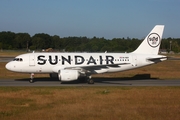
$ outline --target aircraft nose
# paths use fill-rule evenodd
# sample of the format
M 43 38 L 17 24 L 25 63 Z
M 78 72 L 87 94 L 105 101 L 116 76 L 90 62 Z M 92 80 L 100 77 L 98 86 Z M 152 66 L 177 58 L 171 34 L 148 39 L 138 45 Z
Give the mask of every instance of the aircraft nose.
M 12 70 L 12 66 L 11 63 L 7 63 L 5 67 L 7 68 L 5 69 Z

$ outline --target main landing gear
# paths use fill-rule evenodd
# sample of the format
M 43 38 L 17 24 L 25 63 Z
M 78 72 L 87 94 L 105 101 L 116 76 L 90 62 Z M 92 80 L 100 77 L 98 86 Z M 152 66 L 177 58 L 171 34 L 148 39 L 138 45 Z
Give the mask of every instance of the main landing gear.
M 31 73 L 29 82 L 32 83 L 34 82 L 34 73 Z
M 94 84 L 94 81 L 90 75 L 87 79 L 87 83 L 90 84 Z
M 89 79 L 87 80 L 88 84 L 94 84 L 94 80 L 93 79 Z

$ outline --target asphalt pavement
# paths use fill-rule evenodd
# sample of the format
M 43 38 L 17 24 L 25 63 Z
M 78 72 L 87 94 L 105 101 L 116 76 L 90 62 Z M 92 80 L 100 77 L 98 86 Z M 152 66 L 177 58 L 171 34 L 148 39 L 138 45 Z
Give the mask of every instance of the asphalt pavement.
M 113 79 L 112 78 L 110 79 L 100 78 L 99 80 L 98 78 L 94 79 L 95 83 L 93 84 L 88 84 L 84 82 L 80 82 L 76 81 L 72 82 L 62 83 L 60 81 L 56 80 L 52 80 L 49 78 L 37 78 L 34 83 L 29 83 L 29 80 L 27 79 L 15 79 L 17 80 L 9 79 L 1 79 L 0 82 L 0 86 L 180 86 L 180 80 L 168 80 L 150 79 L 132 80 L 131 78 L 131 80 Z

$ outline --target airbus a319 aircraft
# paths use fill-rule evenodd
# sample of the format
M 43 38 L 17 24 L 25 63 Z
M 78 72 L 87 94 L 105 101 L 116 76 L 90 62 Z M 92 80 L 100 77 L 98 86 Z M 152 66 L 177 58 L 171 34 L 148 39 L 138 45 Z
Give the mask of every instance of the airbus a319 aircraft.
M 47 73 L 51 76 L 57 75 L 60 81 L 63 82 L 74 81 L 82 77 L 86 78 L 86 79 L 89 84 L 93 84 L 95 82 L 94 81 L 91 77 L 92 74 L 115 72 L 123 71 L 137 68 L 157 63 L 162 61 L 167 60 L 167 57 L 162 55 L 158 55 L 160 45 L 164 28 L 164 25 L 156 25 L 143 41 L 138 48 L 134 51 L 130 53 L 56 53 L 50 52 L 46 53 L 42 52 L 38 53 L 29 53 L 20 55 L 14 58 L 14 60 L 6 64 L 6 69 L 10 70 L 11 71 L 25 73 L 30 73 L 31 75 L 29 82 L 32 83 L 34 82 L 33 77 L 34 79 L 34 73 Z

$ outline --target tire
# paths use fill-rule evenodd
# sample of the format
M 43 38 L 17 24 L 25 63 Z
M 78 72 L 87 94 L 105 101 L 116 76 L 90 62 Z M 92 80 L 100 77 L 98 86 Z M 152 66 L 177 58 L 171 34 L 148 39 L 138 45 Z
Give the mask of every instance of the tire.
M 35 81 L 32 79 L 30 79 L 29 82 L 32 83 Z
M 89 79 L 88 82 L 88 84 L 94 84 L 94 80 L 93 79 Z

